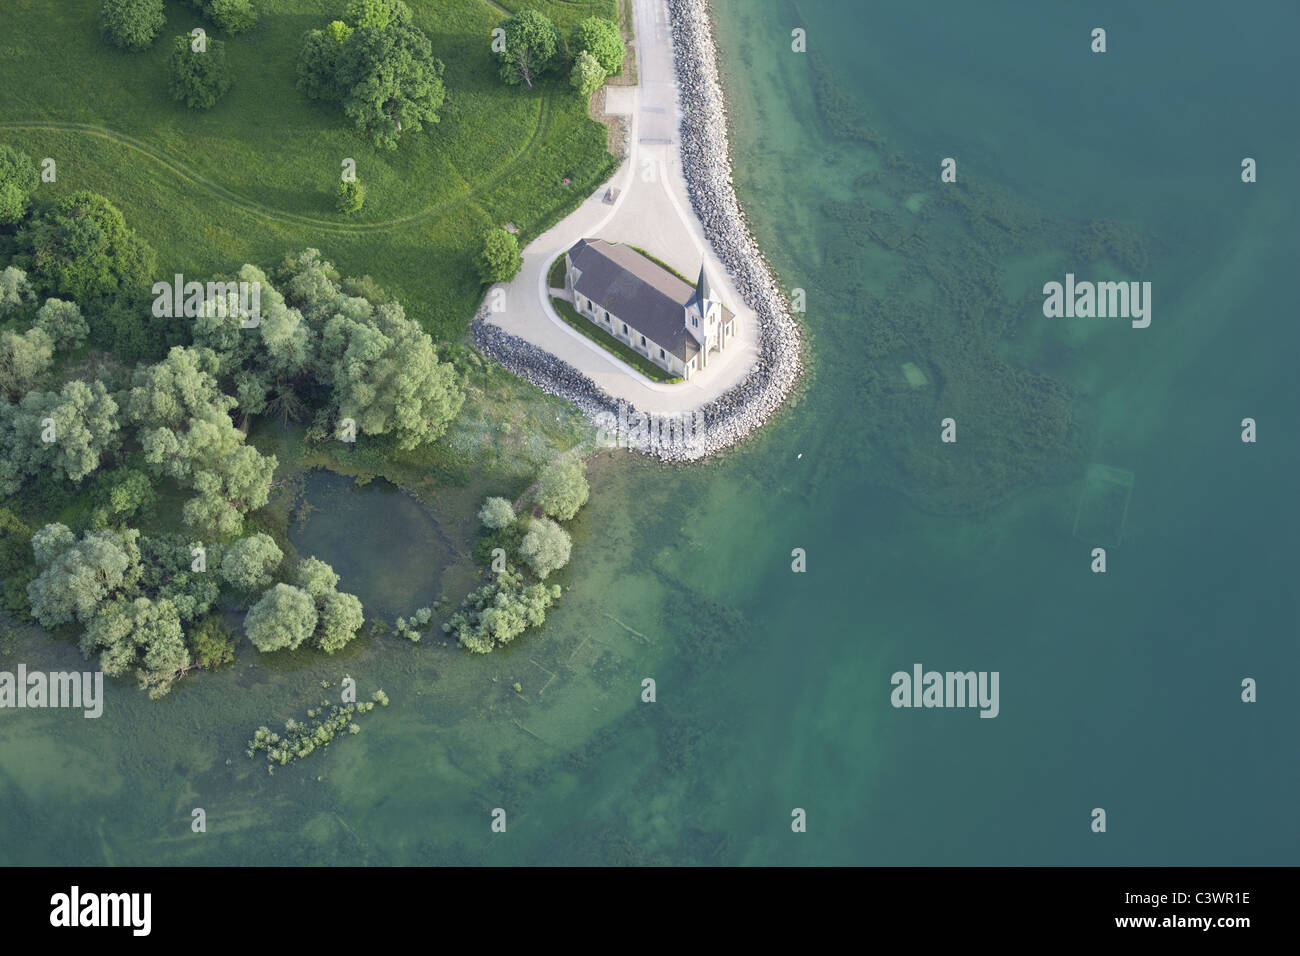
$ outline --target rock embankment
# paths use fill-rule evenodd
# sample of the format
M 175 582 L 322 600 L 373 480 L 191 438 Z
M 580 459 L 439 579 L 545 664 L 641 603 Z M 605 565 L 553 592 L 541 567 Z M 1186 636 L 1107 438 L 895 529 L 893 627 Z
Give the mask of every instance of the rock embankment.
M 609 396 L 585 375 L 550 354 L 478 318 L 472 331 L 478 348 L 516 374 L 545 390 L 572 402 L 616 442 L 669 461 L 695 461 L 735 444 L 767 421 L 791 392 L 801 372 L 800 333 L 765 259 L 751 235 L 732 184 L 725 105 L 718 75 L 707 0 L 667 0 L 672 28 L 675 66 L 681 107 L 680 152 L 690 199 L 711 245 L 759 324 L 758 361 L 742 381 L 692 414 L 679 416 L 648 416 Z

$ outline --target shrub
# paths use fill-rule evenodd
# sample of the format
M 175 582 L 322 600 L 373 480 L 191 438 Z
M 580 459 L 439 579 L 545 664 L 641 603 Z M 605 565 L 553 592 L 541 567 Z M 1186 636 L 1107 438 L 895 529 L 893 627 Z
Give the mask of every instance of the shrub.
M 621 70 L 625 47 L 617 25 L 613 22 L 599 17 L 589 17 L 575 24 L 571 33 L 569 49 L 575 56 L 584 51 L 590 53 L 600 65 L 606 75 L 618 74 Z
M 606 74 L 600 63 L 588 51 L 581 51 L 575 59 L 570 77 L 570 85 L 584 97 L 590 97 L 602 84 Z
M 515 514 L 512 503 L 507 499 L 500 497 L 488 497 L 478 514 L 479 518 L 487 528 L 495 530 L 506 527 L 515 520 Z
M 141 51 L 150 46 L 166 22 L 162 0 L 100 0 L 100 19 L 105 38 L 118 47 L 130 51 Z
M 484 236 L 482 249 L 476 263 L 481 280 L 487 284 L 509 281 L 518 273 L 522 265 L 522 261 L 516 237 L 504 228 L 498 227 L 488 231 Z
M 362 210 L 364 203 L 366 190 L 363 184 L 356 180 L 340 182 L 337 194 L 337 209 L 345 215 L 354 215 Z
M 183 102 L 191 109 L 209 109 L 231 88 L 232 80 L 223 42 L 213 38 L 206 39 L 205 49 L 200 52 L 192 48 L 192 37 L 188 34 L 183 34 L 175 38 L 171 62 L 171 93 L 176 100 Z

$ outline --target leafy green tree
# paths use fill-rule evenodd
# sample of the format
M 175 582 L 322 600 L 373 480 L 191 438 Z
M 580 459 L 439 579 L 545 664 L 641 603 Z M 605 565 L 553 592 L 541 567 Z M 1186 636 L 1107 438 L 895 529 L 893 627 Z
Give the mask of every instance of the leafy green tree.
M 243 32 L 252 27 L 257 22 L 257 12 L 251 0 L 191 0 L 194 6 L 220 28 L 232 34 Z
M 8 508 L 0 507 L 0 580 L 3 584 L 3 606 L 11 615 L 26 616 L 30 607 L 26 593 L 26 585 L 35 578 L 37 571 L 33 553 L 31 528 Z
M 521 574 L 509 569 L 496 576 L 493 581 L 467 596 L 458 610 L 443 626 L 444 632 L 455 636 L 461 644 L 474 653 L 488 653 L 496 647 L 509 643 L 530 627 L 540 626 L 544 622 L 547 609 L 561 596 L 560 586 L 539 584 L 525 585 Z
M 298 89 L 312 99 L 336 100 L 340 98 L 338 84 L 339 66 L 347 38 L 353 31 L 339 21 L 333 21 L 327 30 L 312 29 L 305 36 L 298 56 L 296 69 Z M 333 29 L 336 22 L 343 29 Z
M 123 523 L 138 514 L 149 511 L 156 497 L 152 484 L 145 473 L 126 467 L 120 467 L 112 470 L 100 472 L 96 477 L 91 496 L 96 505 L 91 520 L 91 526 L 98 530 Z
M 434 57 L 429 39 L 419 30 L 403 24 L 393 23 L 381 29 L 365 28 L 356 30 L 345 43 L 337 81 L 345 113 L 351 118 L 357 130 L 370 137 L 376 146 L 394 150 L 402 132 L 419 132 L 425 123 L 436 124 L 445 98 L 442 62 Z
M 102 603 L 117 595 L 130 592 L 138 580 L 140 571 L 139 532 L 134 530 L 119 532 L 87 532 L 79 542 L 67 527 L 58 523 L 44 526 L 32 538 L 33 551 L 40 573 L 28 586 L 27 590 L 33 616 L 47 629 L 76 621 L 89 624 Z
M 81 649 L 88 657 L 99 650 L 101 669 L 110 676 L 121 676 L 135 667 L 141 689 L 148 690 L 150 697 L 156 699 L 166 694 L 174 683 L 192 663 L 185 643 L 180 618 L 174 605 L 165 600 L 155 602 L 144 596 L 129 600 L 120 596 L 100 606 L 89 623 L 81 642 Z
M 465 397 L 452 365 L 440 363 L 430 337 L 417 325 L 406 318 L 399 304 L 391 303 L 375 308 L 368 324 L 338 314 L 326 323 L 321 338 L 321 360 L 328 382 L 333 386 L 338 415 L 354 419 L 360 432 L 370 435 L 391 434 L 401 449 L 411 449 L 439 438 L 459 412 Z
M 568 532 L 550 519 L 532 519 L 520 546 L 520 553 L 538 578 L 544 580 L 552 573 L 564 567 L 569 562 L 571 553 L 571 540 Z
M 383 29 L 391 24 L 402 25 L 410 24 L 412 14 L 409 8 L 402 0 L 352 0 L 347 7 L 344 19 L 356 29 L 367 28 Z
M 334 591 L 327 596 L 319 612 L 319 623 L 315 640 L 315 645 L 328 654 L 332 654 L 341 649 L 354 638 L 365 621 L 361 602 L 355 595 Z
M 481 521 L 487 528 L 495 530 L 503 528 L 511 524 L 515 519 L 515 513 L 512 503 L 507 499 L 500 497 L 488 497 L 478 514 Z
M 179 534 L 164 534 L 140 539 L 141 564 L 140 593 L 156 600 L 168 600 L 174 605 L 182 621 L 194 621 L 208 613 L 221 597 L 219 569 L 223 556 L 218 544 L 210 541 L 204 545 L 208 567 L 196 571 L 194 552 L 197 542 Z
M 353 215 L 361 211 L 364 205 L 366 188 L 361 182 L 354 180 L 352 181 L 341 181 L 337 191 L 337 206 L 339 211 L 347 215 Z
M 39 183 L 39 174 L 29 156 L 6 145 L 0 145 L 0 225 L 12 225 L 22 220 L 27 210 L 30 196 Z
M 21 334 L 11 331 L 0 333 L 0 391 L 11 399 L 16 401 L 29 392 L 45 375 L 53 362 L 54 344 L 50 336 L 41 328 L 34 327 Z
M 73 379 L 58 392 L 31 391 L 16 405 L 0 401 L 0 436 L 6 453 L 0 457 L 0 493 L 15 494 L 28 478 L 56 470 L 75 482 L 94 472 L 103 458 L 116 450 L 119 440 L 118 406 L 101 382 L 87 383 Z
M 490 230 L 484 235 L 482 247 L 477 259 L 476 264 L 480 278 L 486 283 L 506 282 L 513 278 L 523 265 L 516 237 L 504 228 L 498 227 Z
M 100 19 L 105 38 L 118 47 L 130 51 L 141 51 L 150 46 L 166 22 L 162 0 L 100 0 Z
M 549 19 L 535 10 L 526 9 L 503 21 L 500 25 L 504 32 L 504 47 L 497 53 L 501 78 L 511 85 L 522 83 L 531 90 L 535 82 L 555 61 L 560 43 L 559 31 Z
M 220 613 L 205 616 L 189 633 L 190 644 L 192 648 L 195 662 L 200 668 L 211 669 L 232 661 L 234 657 L 234 649 L 237 639 Z
M 104 197 L 88 191 L 76 191 L 59 200 L 52 209 L 20 228 L 15 241 L 19 252 L 14 262 L 27 270 L 28 278 L 46 294 L 74 300 L 84 307 L 90 301 L 148 287 L 156 267 L 156 252 L 128 228 L 120 211 Z
M 581 460 L 573 456 L 565 455 L 545 465 L 539 474 L 536 501 L 547 515 L 560 520 L 568 520 L 574 517 L 589 497 L 589 486 L 585 478 Z
M 599 63 L 605 75 L 612 75 L 621 72 L 625 46 L 617 25 L 610 20 L 592 16 L 579 21 L 571 31 L 569 50 L 576 56 L 585 51 L 591 54 Z
M 247 593 L 263 590 L 269 586 L 284 554 L 271 537 L 263 533 L 258 533 L 251 536 L 237 540 L 226 549 L 222 559 L 221 568 L 222 579 L 235 590 Z
M 202 51 L 195 50 L 192 45 L 193 37 L 187 33 L 174 38 L 170 67 L 170 90 L 174 99 L 193 109 L 209 109 L 229 90 L 233 82 L 223 42 L 215 38 L 208 38 Z
M 296 649 L 311 636 L 316 627 L 318 614 L 315 603 L 306 591 L 282 582 L 267 590 L 246 616 L 244 624 L 247 635 L 260 652 L 271 652 L 284 649 Z
M 335 590 L 340 578 L 329 564 L 313 556 L 301 561 L 294 572 L 294 582 L 319 602 Z
M 590 97 L 602 84 L 606 75 L 604 69 L 592 54 L 584 50 L 578 54 L 574 61 L 570 76 L 570 85 L 585 98 Z
M 0 319 L 6 319 L 24 310 L 35 307 L 36 297 L 24 271 L 13 266 L 7 266 L 0 274 Z
M 48 298 L 37 312 L 35 320 L 35 327 L 44 331 L 52 341 L 55 349 L 60 351 L 79 346 L 86 338 L 89 333 L 88 325 L 76 303 L 55 298 Z

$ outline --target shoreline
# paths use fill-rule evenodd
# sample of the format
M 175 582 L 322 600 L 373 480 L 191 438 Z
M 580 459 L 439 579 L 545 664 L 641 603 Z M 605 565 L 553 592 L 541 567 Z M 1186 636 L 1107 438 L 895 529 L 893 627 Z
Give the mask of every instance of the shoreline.
M 605 430 L 618 422 L 617 443 L 664 461 L 684 462 L 701 460 L 739 443 L 766 423 L 791 394 L 803 371 L 801 333 L 755 239 L 733 188 L 725 101 L 719 75 L 708 0 L 666 0 L 672 34 L 674 72 L 681 113 L 678 152 L 691 205 L 707 240 L 758 322 L 758 359 L 744 378 L 721 395 L 683 416 L 646 416 L 627 402 L 615 399 L 577 369 L 550 353 L 486 321 L 481 309 L 471 325 L 471 337 L 480 351 L 526 381 L 575 405 L 588 419 Z M 626 432 L 622 425 L 630 421 L 635 426 Z

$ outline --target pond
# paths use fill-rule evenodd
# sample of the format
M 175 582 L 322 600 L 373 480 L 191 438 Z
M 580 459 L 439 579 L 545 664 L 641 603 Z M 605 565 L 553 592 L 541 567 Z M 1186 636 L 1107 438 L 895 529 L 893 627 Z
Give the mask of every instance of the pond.
M 436 521 L 415 498 L 381 478 L 359 485 L 352 477 L 318 469 L 304 475 L 304 491 L 290 521 L 289 538 L 303 559 L 312 555 L 330 564 L 340 576 L 339 589 L 356 594 L 362 601 L 367 618 L 405 616 L 439 598 L 441 574 L 453 559 L 453 548 L 442 534 Z

